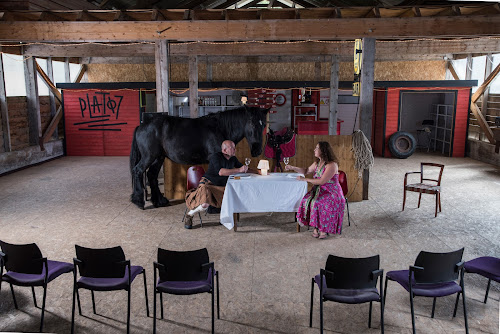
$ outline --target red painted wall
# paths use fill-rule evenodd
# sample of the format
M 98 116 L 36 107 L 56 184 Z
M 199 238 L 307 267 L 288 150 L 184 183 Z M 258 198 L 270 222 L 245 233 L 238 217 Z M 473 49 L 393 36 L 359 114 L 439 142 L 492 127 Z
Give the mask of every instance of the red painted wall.
M 432 90 L 446 90 L 457 91 L 457 100 L 453 138 L 452 157 L 464 157 L 467 131 L 467 124 L 469 109 L 470 89 L 462 87 L 437 87 Z M 388 146 L 388 142 L 391 135 L 398 131 L 399 117 L 400 92 L 404 88 L 388 88 L 387 95 L 387 99 L 385 123 L 385 133 L 381 136 L 374 137 L 374 152 L 385 157 L 391 157 Z M 379 118 L 379 107 L 385 98 L 385 94 L 380 94 L 376 93 L 376 101 L 374 105 L 376 116 L 374 119 L 374 130 L 378 133 L 380 127 Z M 420 90 L 424 91 L 430 89 L 425 87 L 419 88 L 412 87 L 411 90 Z M 385 152 L 380 148 L 385 138 Z
M 131 90 L 75 90 L 65 89 L 63 93 L 66 147 L 67 155 L 72 156 L 129 156 L 134 131 L 140 122 L 139 92 Z

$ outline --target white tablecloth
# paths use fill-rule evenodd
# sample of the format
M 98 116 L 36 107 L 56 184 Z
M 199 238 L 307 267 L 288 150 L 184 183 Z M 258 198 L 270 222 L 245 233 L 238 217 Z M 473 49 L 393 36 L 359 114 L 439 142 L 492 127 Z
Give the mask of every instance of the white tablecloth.
M 220 222 L 227 228 L 231 230 L 234 226 L 233 213 L 256 212 L 297 212 L 301 200 L 307 191 L 307 182 L 297 180 L 296 177 L 301 174 L 293 173 L 272 173 L 266 176 L 251 174 L 239 174 L 240 179 L 235 179 L 232 175 L 228 181 L 225 189 L 220 216 Z

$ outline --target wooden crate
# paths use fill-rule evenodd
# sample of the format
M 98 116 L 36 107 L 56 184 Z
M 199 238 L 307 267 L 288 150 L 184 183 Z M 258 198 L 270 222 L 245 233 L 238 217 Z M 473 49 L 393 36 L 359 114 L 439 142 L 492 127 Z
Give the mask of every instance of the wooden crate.
M 331 135 L 297 135 L 296 140 L 296 155 L 290 159 L 290 165 L 306 167 L 314 162 L 314 148 L 319 141 L 328 141 L 332 146 L 339 160 L 339 169 L 343 170 L 347 175 L 349 191 L 350 196 L 348 202 L 357 202 L 362 200 L 363 186 L 362 178 L 358 180 L 358 173 L 354 168 L 355 161 L 352 149 L 352 136 L 348 135 L 344 136 Z M 184 199 L 186 188 L 186 178 L 187 170 L 191 165 L 183 165 L 174 163 L 166 158 L 164 165 L 164 188 L 165 196 L 169 199 Z M 246 139 L 236 145 L 236 155 L 240 162 L 244 162 L 245 157 L 251 157 L 250 151 Z M 250 168 L 256 169 L 259 159 L 266 159 L 263 154 L 258 157 L 253 157 L 250 164 Z M 204 164 L 203 168 L 207 169 L 208 165 Z M 271 166 L 272 161 L 268 158 Z

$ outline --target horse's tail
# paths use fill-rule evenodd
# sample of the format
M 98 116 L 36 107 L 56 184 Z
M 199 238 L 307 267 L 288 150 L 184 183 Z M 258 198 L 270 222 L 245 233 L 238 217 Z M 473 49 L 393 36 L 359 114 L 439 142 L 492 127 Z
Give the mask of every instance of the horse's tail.
M 137 126 L 134 131 L 130 154 L 130 172 L 132 180 L 132 188 L 134 179 L 133 174 L 133 170 L 140 160 L 141 156 L 138 147 L 136 139 L 136 135 L 138 128 Z

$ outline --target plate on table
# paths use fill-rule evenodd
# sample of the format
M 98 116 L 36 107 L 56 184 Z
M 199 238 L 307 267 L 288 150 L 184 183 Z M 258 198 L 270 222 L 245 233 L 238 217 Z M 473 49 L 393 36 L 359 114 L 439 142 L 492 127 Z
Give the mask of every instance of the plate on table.
M 299 176 L 304 177 L 304 175 L 299 173 L 290 173 L 292 174 L 287 174 L 287 177 L 292 179 L 296 179 Z

